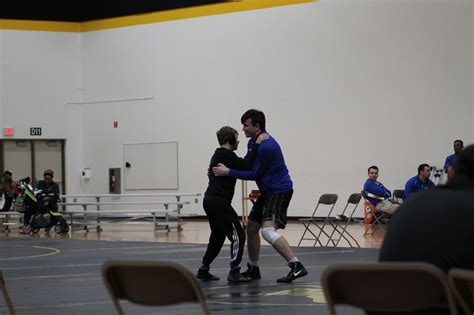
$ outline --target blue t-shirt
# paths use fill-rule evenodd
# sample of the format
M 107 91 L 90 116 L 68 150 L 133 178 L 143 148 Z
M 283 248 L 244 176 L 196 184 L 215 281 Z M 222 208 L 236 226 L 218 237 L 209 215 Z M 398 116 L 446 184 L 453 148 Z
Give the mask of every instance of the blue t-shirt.
M 403 197 L 404 201 L 410 194 L 423 190 L 436 186 L 435 185 L 430 179 L 428 179 L 424 182 L 420 179 L 418 175 L 416 175 L 408 180 L 405 185 L 405 189 Z
M 363 189 L 367 192 L 376 195 L 385 199 L 390 198 L 391 196 L 391 192 L 381 183 L 368 178 L 365 183 Z M 383 200 L 370 197 L 366 198 L 375 206 L 376 205 Z
M 255 180 L 260 191 L 264 195 L 270 195 L 277 193 L 289 191 L 293 189 L 293 184 L 288 171 L 280 146 L 274 138 L 270 136 L 271 137 L 260 144 L 255 162 L 251 170 L 242 170 L 230 169 L 229 176 L 235 177 L 240 179 L 249 180 Z M 246 158 L 251 153 L 255 139 L 250 139 L 248 143 L 248 151 Z
M 444 170 L 447 174 L 448 168 L 448 166 L 453 166 L 456 160 L 457 160 L 457 156 L 456 154 L 452 154 L 447 157 L 444 164 Z

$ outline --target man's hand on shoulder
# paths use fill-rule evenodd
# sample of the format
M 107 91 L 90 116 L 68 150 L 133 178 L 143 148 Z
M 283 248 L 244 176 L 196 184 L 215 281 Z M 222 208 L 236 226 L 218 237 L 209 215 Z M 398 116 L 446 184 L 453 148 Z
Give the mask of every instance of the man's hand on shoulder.
M 269 139 L 269 135 L 266 133 L 262 133 L 257 137 L 256 142 L 258 144 L 259 144 L 268 139 Z
M 218 165 L 212 168 L 212 170 L 215 176 L 227 176 L 229 173 L 230 169 L 225 166 L 224 164 L 220 163 Z

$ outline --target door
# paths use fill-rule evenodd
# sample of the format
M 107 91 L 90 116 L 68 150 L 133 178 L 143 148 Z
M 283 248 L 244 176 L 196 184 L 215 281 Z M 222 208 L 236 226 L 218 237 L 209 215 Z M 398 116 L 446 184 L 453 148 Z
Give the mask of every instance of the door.
M 17 181 L 26 177 L 30 177 L 33 184 L 42 179 L 44 170 L 51 169 L 54 171 L 54 181 L 58 183 L 61 193 L 65 192 L 64 173 L 64 140 L 2 140 L 0 143 L 0 167 L 1 175 L 6 170 L 12 171 L 14 180 Z
M 59 185 L 61 194 L 62 194 L 63 179 L 62 156 L 62 141 L 58 140 L 49 140 L 43 141 L 38 140 L 33 142 L 34 150 L 34 174 L 35 182 L 43 179 L 43 174 L 46 169 L 52 169 L 54 172 L 54 176 L 53 180 Z

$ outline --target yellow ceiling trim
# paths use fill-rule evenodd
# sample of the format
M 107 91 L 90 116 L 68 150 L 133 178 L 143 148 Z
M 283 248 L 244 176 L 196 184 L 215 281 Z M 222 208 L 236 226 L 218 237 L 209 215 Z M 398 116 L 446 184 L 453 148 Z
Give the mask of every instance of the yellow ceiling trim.
M 123 27 L 137 25 L 154 23 L 207 16 L 221 14 L 254 10 L 272 7 L 313 2 L 316 0 L 242 0 L 230 2 L 178 9 L 151 13 L 92 21 L 81 23 L 81 31 L 84 32 Z
M 0 30 L 16 30 L 39 31 L 66 32 L 81 32 L 81 24 L 74 22 L 63 22 L 43 21 L 21 20 L 0 19 Z
M 273 7 L 313 2 L 318 0 L 240 0 L 230 2 L 200 6 L 157 12 L 142 14 L 113 18 L 77 23 L 73 22 L 58 22 L 40 21 L 0 19 L 0 29 L 11 30 L 30 30 L 45 31 L 68 32 L 85 32 L 108 29 L 169 21 L 192 18 L 221 14 L 254 10 Z

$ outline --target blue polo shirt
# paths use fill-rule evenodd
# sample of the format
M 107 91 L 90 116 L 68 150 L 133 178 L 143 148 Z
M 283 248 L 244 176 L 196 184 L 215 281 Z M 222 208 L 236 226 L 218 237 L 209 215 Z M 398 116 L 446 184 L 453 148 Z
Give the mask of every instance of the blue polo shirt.
M 429 179 L 423 182 L 419 177 L 420 176 L 416 175 L 408 180 L 405 185 L 405 192 L 404 190 L 403 200 L 405 200 L 410 194 L 423 190 L 431 188 L 435 186 L 435 184 Z
M 444 170 L 447 174 L 448 166 L 453 166 L 456 160 L 457 160 L 457 155 L 455 154 L 453 154 L 446 157 L 444 165 Z
M 391 196 L 391 191 L 389 190 L 381 183 L 368 178 L 365 183 L 363 189 L 367 192 L 376 195 L 385 199 L 390 198 Z M 382 200 L 369 197 L 367 199 L 375 206 Z

